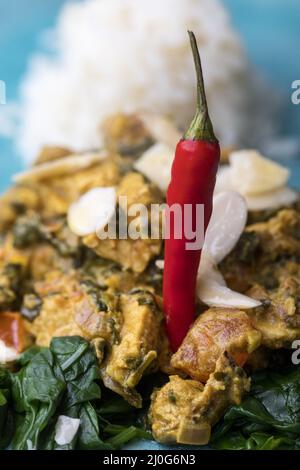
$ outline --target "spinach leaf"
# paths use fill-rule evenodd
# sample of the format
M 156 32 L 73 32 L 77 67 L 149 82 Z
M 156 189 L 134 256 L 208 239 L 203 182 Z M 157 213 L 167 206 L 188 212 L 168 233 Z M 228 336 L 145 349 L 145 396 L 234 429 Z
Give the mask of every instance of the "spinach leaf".
M 85 450 L 109 450 L 113 449 L 112 445 L 103 442 L 99 437 L 100 433 L 98 417 L 94 407 L 88 402 L 82 406 L 80 410 L 79 417 L 81 422 L 79 431 L 78 442 L 78 449 Z
M 9 373 L 5 368 L 0 368 L 0 448 L 3 448 L 7 446 L 10 440 L 12 434 L 13 428 L 13 424 L 12 415 L 9 408 L 10 388 L 10 378 Z
M 215 428 L 212 441 L 213 447 L 221 449 L 253 449 L 260 450 L 283 449 L 300 449 L 300 367 L 289 368 L 283 373 L 268 370 L 256 373 L 252 378 L 252 383 L 250 393 L 239 406 L 234 406 L 228 409 L 221 424 Z
M 40 353 L 36 354 L 30 362 L 22 369 L 17 373 L 11 375 L 12 385 L 12 395 L 16 412 L 22 414 L 19 418 L 19 422 L 12 443 L 12 448 L 16 450 L 36 449 L 38 446 L 38 440 L 41 432 L 47 425 L 50 419 L 54 414 L 65 390 L 65 382 L 59 366 L 55 363 L 55 359 L 50 350 L 42 350 Z
M 79 336 L 54 338 L 48 348 L 33 347 L 22 354 L 18 362 L 19 370 L 16 374 L 0 368 L 0 449 L 8 447 L 17 450 L 42 449 L 52 450 L 91 449 L 95 450 L 119 448 L 131 439 L 149 437 L 148 433 L 136 426 L 136 411 L 122 399 L 112 392 L 106 391 L 102 398 L 99 383 L 100 374 L 96 356 L 89 342 Z M 55 440 L 57 419 L 61 415 L 80 419 L 79 429 L 71 442 L 65 445 L 58 445 Z M 1 439 L 1 435 L 6 436 L 5 440 Z M 107 418 L 114 422 L 108 422 Z
M 29 348 L 21 354 L 18 360 L 18 364 L 21 366 L 25 366 L 26 365 L 32 360 L 34 356 L 40 352 L 44 348 L 37 346 L 32 346 Z
M 51 343 L 50 348 L 54 355 L 64 375 L 64 379 L 67 386 L 67 392 L 64 397 L 63 407 L 66 409 L 75 405 L 96 399 L 100 399 L 101 393 L 99 385 L 94 381 L 100 378 L 100 374 L 96 357 L 91 348 L 90 344 L 85 340 L 77 335 L 73 337 L 65 337 L 62 342 L 62 338 L 54 338 Z

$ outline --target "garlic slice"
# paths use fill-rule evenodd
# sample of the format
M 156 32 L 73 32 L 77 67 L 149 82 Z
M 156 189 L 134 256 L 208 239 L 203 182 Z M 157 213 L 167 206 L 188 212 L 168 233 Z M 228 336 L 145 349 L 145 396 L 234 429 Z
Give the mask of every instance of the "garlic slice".
M 243 195 L 247 203 L 249 211 L 274 209 L 291 205 L 298 199 L 299 194 L 286 186 L 289 175 L 289 170 L 278 164 L 262 156 L 257 152 L 253 150 L 242 150 L 237 152 L 233 152 L 229 157 L 230 165 L 221 166 L 218 172 L 215 190 L 216 195 L 222 191 L 233 190 L 237 191 Z
M 174 149 L 181 138 L 181 135 L 179 131 L 172 122 L 172 121 L 165 117 L 161 115 L 154 114 L 149 112 L 143 112 L 139 114 L 139 115 L 145 126 L 148 130 L 152 136 L 157 142 L 161 142 Z
M 174 157 L 174 150 L 170 147 L 163 143 L 159 142 L 148 149 L 134 164 L 134 168 L 138 171 L 143 174 L 151 181 L 157 185 L 162 191 L 166 191 L 168 187 L 171 177 L 171 170 Z
M 3 340 L 0 340 L 0 364 L 4 364 L 16 361 L 18 359 L 19 355 L 17 351 L 13 348 L 12 347 L 8 347 Z
M 296 202 L 300 195 L 295 191 L 287 187 L 284 188 L 281 188 L 275 191 L 273 191 L 254 196 L 246 196 L 246 199 L 249 210 L 254 211 L 273 209 L 280 207 L 288 206 Z
M 230 165 L 222 165 L 221 167 L 220 165 L 217 175 L 216 182 L 214 194 L 217 194 L 221 192 L 230 191 L 230 190 L 234 191 L 234 186 L 232 180 L 232 173 Z
M 286 168 L 264 157 L 255 150 L 242 150 L 231 153 L 229 157 L 233 187 L 243 195 L 256 195 L 278 189 L 286 185 L 289 175 L 289 170 Z
M 74 203 L 69 207 L 67 219 L 70 230 L 75 234 L 79 236 L 83 236 L 88 235 L 104 228 L 107 224 L 115 212 L 117 196 L 115 187 L 101 187 L 99 188 L 93 188 L 84 194 Z
M 248 309 L 252 309 L 262 304 L 258 301 L 249 297 L 234 291 L 212 279 L 206 278 L 201 277 L 198 282 L 197 293 L 202 302 L 211 307 L 235 308 Z
M 14 182 L 19 183 L 29 182 L 52 178 L 75 172 L 82 169 L 87 168 L 108 157 L 108 155 L 106 151 L 99 152 L 78 154 L 71 155 L 54 161 L 43 163 L 23 172 L 15 174 L 12 178 Z
M 213 257 L 207 248 L 203 247 L 198 274 L 197 287 L 197 296 L 203 303 L 211 307 L 238 308 L 249 309 L 257 307 L 261 304 L 260 302 L 247 296 L 234 291 L 227 287 L 225 280 L 219 270 L 217 269 L 215 261 Z
M 163 270 L 164 268 L 164 260 L 162 259 L 158 260 L 156 260 L 155 263 L 155 265 L 158 269 Z
M 217 194 L 214 198 L 212 215 L 206 232 L 204 245 L 203 249 L 211 254 L 216 264 L 217 264 L 230 253 L 239 239 L 246 225 L 248 211 L 247 210 L 247 204 L 244 198 L 239 193 L 232 191 L 228 191 Z
M 55 428 L 55 435 L 54 439 L 57 444 L 63 446 L 71 443 L 75 436 L 79 428 L 80 424 L 80 419 L 72 418 L 64 415 L 60 415 L 57 420 Z

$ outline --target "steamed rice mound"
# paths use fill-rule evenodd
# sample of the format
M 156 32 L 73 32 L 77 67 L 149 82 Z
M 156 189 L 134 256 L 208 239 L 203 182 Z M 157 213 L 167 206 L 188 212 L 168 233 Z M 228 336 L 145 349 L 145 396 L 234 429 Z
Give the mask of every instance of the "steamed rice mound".
M 195 87 L 195 73 L 187 33 L 188 28 L 196 34 L 202 56 L 209 106 L 216 133 L 224 145 L 245 142 L 246 135 L 258 136 L 262 127 L 262 108 L 259 95 L 238 37 L 231 26 L 228 15 L 218 0 L 128 0 L 88 0 L 80 3 L 64 5 L 53 33 L 56 46 L 54 56 L 40 55 L 33 58 L 23 85 L 23 124 L 18 143 L 27 160 L 32 160 L 42 145 L 51 144 L 70 147 L 76 150 L 98 147 L 101 143 L 100 125 L 104 118 L 115 112 L 133 112 L 142 109 L 171 117 L 179 127 L 184 128 L 190 120 L 194 111 Z M 255 109 L 255 121 L 251 116 L 251 107 Z M 264 95 L 263 106 L 268 107 Z

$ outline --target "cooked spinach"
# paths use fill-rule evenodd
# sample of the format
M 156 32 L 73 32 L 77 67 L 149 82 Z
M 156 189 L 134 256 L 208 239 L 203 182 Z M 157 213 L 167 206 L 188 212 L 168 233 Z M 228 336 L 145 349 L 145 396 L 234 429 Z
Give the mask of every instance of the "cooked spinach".
M 7 446 L 11 437 L 11 430 L 12 422 L 11 415 L 9 412 L 8 402 L 10 395 L 10 379 L 8 371 L 0 369 L 0 448 L 3 448 Z
M 300 449 L 300 367 L 290 367 L 284 373 L 270 370 L 259 372 L 253 375 L 250 393 L 239 406 L 233 406 L 227 411 L 221 424 L 216 427 L 212 442 L 213 447 L 221 449 L 253 449 L 260 450 L 283 449 Z
M 101 397 L 99 369 L 97 359 L 89 342 L 78 336 L 73 337 L 53 338 L 49 348 L 33 347 L 22 354 L 18 362 L 19 370 L 14 373 L 0 367 L 0 449 L 8 447 L 15 450 L 44 449 L 51 450 L 62 449 L 66 450 L 77 449 L 113 449 L 136 437 L 148 436 L 145 432 L 135 426 L 133 409 L 124 400 L 106 392 L 106 398 Z M 80 419 L 80 427 L 73 440 L 69 444 L 62 446 L 58 445 L 55 440 L 55 428 L 59 415 L 63 415 Z M 112 437 L 108 427 L 115 425 L 119 425 L 119 432 Z M 130 419 L 128 423 L 121 417 L 130 411 Z

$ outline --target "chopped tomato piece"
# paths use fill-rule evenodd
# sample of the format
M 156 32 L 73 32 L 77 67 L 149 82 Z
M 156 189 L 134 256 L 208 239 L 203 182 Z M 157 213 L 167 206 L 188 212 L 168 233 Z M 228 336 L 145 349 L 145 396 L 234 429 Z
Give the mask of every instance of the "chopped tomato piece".
M 0 338 L 8 347 L 12 347 L 20 352 L 24 349 L 25 345 L 25 330 L 22 318 L 18 313 L 10 312 L 0 312 Z
M 243 367 L 247 361 L 250 355 L 249 353 L 245 351 L 246 352 L 240 352 L 232 354 L 233 357 L 236 363 L 241 367 Z

